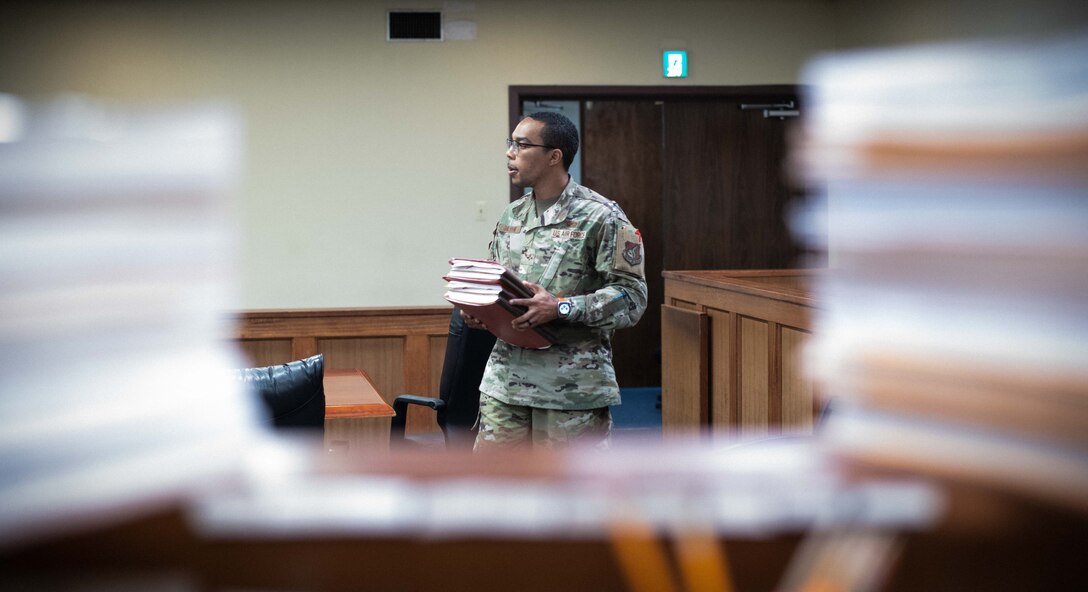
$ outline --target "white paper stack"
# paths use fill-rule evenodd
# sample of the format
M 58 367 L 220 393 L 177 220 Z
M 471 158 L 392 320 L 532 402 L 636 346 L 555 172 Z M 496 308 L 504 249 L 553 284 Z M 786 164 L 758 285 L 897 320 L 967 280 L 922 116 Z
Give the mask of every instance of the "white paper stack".
M 873 462 L 963 478 L 1088 510 L 1088 36 L 1045 43 L 981 43 L 922 47 L 830 56 L 814 62 L 806 72 L 809 118 L 794 157 L 806 179 L 827 186 L 828 219 L 806 218 L 801 229 L 827 227 L 833 270 L 819 280 L 815 291 L 823 306 L 807 361 L 823 392 L 835 402 L 824 435 L 844 453 Z
M 8 96 L 0 104 L 5 132 L 0 151 L 0 546 L 113 518 L 173 499 L 210 478 L 229 472 L 258 426 L 252 402 L 225 371 L 243 365 L 230 343 L 235 239 L 228 199 L 241 159 L 239 120 L 231 109 L 214 105 L 171 110 L 123 110 L 72 96 L 41 105 L 28 105 Z

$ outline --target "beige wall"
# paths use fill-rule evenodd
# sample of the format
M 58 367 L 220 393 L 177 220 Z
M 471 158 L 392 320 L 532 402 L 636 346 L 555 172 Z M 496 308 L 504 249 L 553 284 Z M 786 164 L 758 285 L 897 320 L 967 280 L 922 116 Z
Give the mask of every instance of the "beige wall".
M 894 45 L 972 39 L 1036 39 L 1077 32 L 1088 32 L 1088 3 L 1083 0 L 833 0 L 839 43 L 843 48 Z
M 966 33 L 975 21 L 943 23 L 940 1 L 922 2 L 931 17 L 898 20 L 915 2 L 889 2 L 887 11 L 874 10 L 873 3 L 850 0 L 638 1 L 446 1 L 393 0 L 368 2 L 174 2 L 110 2 L 31 4 L 0 24 L 0 91 L 39 99 L 67 90 L 141 105 L 224 99 L 241 109 L 247 128 L 247 169 L 240 188 L 241 308 L 441 305 L 441 277 L 448 257 L 483 255 L 493 223 L 508 197 L 503 154 L 509 85 L 661 85 L 660 49 L 681 44 L 693 59 L 689 79 L 668 84 L 719 85 L 794 83 L 808 57 L 837 47 L 925 39 Z M 444 5 L 455 18 L 475 22 L 476 40 L 421 43 L 385 43 L 385 11 L 390 8 L 436 8 Z M 476 201 L 485 201 L 485 221 L 476 221 Z

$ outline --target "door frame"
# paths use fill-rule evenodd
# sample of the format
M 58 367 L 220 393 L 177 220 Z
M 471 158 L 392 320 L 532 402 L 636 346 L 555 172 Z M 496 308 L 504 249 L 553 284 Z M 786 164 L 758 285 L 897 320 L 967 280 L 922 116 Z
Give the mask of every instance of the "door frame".
M 509 85 L 508 90 L 508 130 L 513 130 L 521 119 L 522 101 L 530 99 L 573 100 L 683 100 L 727 97 L 734 100 L 747 99 L 753 102 L 766 102 L 782 95 L 792 95 L 797 97 L 799 110 L 806 86 L 794 84 L 770 84 L 765 85 L 707 86 L 633 86 L 559 85 Z M 510 202 L 522 197 L 522 189 L 510 185 Z

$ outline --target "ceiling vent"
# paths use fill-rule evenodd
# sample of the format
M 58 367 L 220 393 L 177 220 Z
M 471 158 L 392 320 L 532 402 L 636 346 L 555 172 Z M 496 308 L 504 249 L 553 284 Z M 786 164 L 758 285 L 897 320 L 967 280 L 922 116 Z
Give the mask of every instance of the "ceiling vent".
M 387 40 L 391 41 L 442 40 L 442 13 L 438 11 L 388 11 Z

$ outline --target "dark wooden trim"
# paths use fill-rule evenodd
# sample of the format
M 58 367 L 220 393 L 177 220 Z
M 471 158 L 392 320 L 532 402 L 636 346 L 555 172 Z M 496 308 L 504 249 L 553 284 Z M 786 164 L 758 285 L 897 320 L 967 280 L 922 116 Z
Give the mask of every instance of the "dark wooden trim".
M 742 393 L 740 356 L 741 334 L 740 328 L 741 322 L 741 315 L 734 310 L 729 310 L 728 315 L 729 325 L 727 339 L 729 354 L 726 381 L 729 389 L 728 398 L 729 415 L 726 428 L 727 432 L 740 433 L 741 427 L 741 415 L 742 409 L 741 405 Z M 708 347 L 713 347 L 713 343 L 709 343 Z M 713 368 L 709 371 L 713 375 Z
M 579 97 L 594 98 L 650 98 L 686 96 L 726 96 L 733 97 L 749 95 L 772 95 L 797 93 L 807 87 L 803 85 L 791 84 L 768 84 L 766 85 L 679 86 L 665 85 L 637 85 L 615 86 L 587 85 L 513 85 L 509 86 L 511 98 L 531 95 L 549 99 Z
M 782 324 L 768 319 L 768 337 L 767 350 L 768 366 L 767 370 L 768 390 L 768 423 L 772 426 L 782 426 L 782 415 L 783 399 L 781 375 L 783 370 L 781 355 L 782 342 L 781 338 Z
M 339 308 L 295 309 L 254 309 L 238 312 L 235 317 L 246 320 L 256 320 L 272 318 L 346 317 L 413 316 L 439 314 L 450 315 L 451 306 L 442 307 L 401 307 Z

